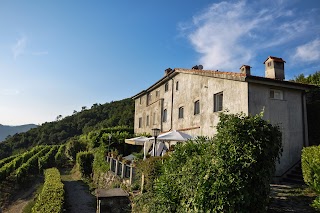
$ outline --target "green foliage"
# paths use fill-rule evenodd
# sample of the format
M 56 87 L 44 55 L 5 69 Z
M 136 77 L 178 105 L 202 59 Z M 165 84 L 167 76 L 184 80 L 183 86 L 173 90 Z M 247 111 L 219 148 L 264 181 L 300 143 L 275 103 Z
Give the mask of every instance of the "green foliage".
M 15 171 L 15 174 L 16 180 L 18 183 L 22 183 L 26 181 L 30 175 L 37 174 L 39 170 L 39 163 L 38 163 L 41 158 L 42 157 L 48 153 L 52 148 L 51 146 L 44 146 L 43 149 L 39 150 L 37 153 L 32 156 Z
M 302 153 L 301 160 L 304 182 L 317 192 L 318 196 L 313 203 L 313 206 L 318 210 L 320 210 L 320 146 L 310 146 L 312 147 L 307 147 L 303 148 Z
M 318 71 L 306 77 L 305 78 L 304 74 L 301 74 L 295 77 L 292 81 L 293 81 L 306 84 L 310 84 L 320 86 L 320 71 Z
M 17 155 L 14 155 L 10 156 L 1 160 L 0 161 L 0 168 L 7 163 L 8 163 L 12 160 L 17 157 Z
M 153 157 L 151 158 L 147 158 L 147 159 L 143 161 L 139 161 L 137 164 L 137 174 L 140 178 L 141 177 L 143 173 L 144 176 L 144 191 L 152 191 L 155 179 L 159 177 L 161 173 L 162 167 L 162 158 L 160 157 Z M 138 179 L 142 180 L 139 178 L 138 178 Z
M 76 160 L 80 173 L 81 171 L 82 176 L 88 177 L 92 172 L 94 156 L 92 152 L 89 152 L 86 151 L 82 152 L 78 152 L 76 156 Z
M 48 153 L 41 157 L 39 157 L 38 162 L 38 168 L 40 173 L 45 169 L 52 167 L 55 163 L 55 159 L 54 158 L 59 148 L 59 146 L 55 145 L 53 146 L 52 146 Z
M 60 145 L 58 150 L 54 158 L 55 160 L 55 162 L 57 166 L 61 166 L 62 164 L 66 159 L 65 153 L 66 145 Z
M 24 163 L 26 162 L 33 156 L 41 150 L 45 148 L 45 146 L 39 146 L 35 147 L 29 151 L 27 151 L 17 156 L 12 160 L 8 163 L 7 163 L 0 168 L 0 180 L 2 181 L 6 179 L 10 174 L 18 168 Z
M 268 203 L 271 179 L 275 171 L 275 162 L 281 151 L 281 133 L 278 126 L 274 126 L 263 120 L 260 115 L 254 116 L 246 116 L 242 114 L 233 115 L 221 114 L 219 123 L 217 127 L 218 132 L 214 139 L 207 140 L 203 137 L 196 140 L 177 145 L 173 154 L 165 160 L 160 173 L 154 180 L 153 187 L 149 187 L 149 191 L 136 198 L 135 203 L 135 211 L 154 212 L 265 212 Z
M 54 212 L 58 213 L 63 212 L 64 196 L 65 192 L 64 194 L 63 184 L 61 180 L 60 174 L 57 168 L 52 168 L 45 170 L 44 175 L 45 173 L 45 180 L 43 188 L 41 194 L 39 194 L 37 201 L 35 205 L 32 209 L 32 213 L 49 213 Z
M 86 147 L 87 145 L 83 142 L 78 139 L 78 137 L 73 137 L 67 142 L 65 152 L 66 156 L 72 161 L 75 161 L 77 153 L 81 151 L 85 151 L 87 149 Z
M 107 150 L 105 146 L 101 145 L 100 147 L 94 150 L 94 154 L 93 169 L 94 173 L 100 174 L 98 173 L 104 173 L 108 171 L 109 169 L 109 164 L 106 160 L 106 154 Z
M 102 104 L 95 104 L 89 109 L 82 110 L 81 112 L 77 112 L 71 115 L 57 121 L 45 123 L 24 133 L 15 134 L 0 144 L 0 159 L 11 155 L 15 151 L 26 149 L 41 144 L 61 144 L 66 143 L 69 139 L 94 130 L 116 126 L 128 126 L 132 129 L 134 121 L 134 101 L 130 98 L 119 101 L 115 101 L 101 105 Z

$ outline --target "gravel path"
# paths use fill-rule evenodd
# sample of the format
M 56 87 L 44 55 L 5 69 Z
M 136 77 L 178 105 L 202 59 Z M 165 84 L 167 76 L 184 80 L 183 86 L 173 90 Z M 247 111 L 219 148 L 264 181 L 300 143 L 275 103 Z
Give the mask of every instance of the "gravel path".
M 271 184 L 271 203 L 268 210 L 268 213 L 278 213 L 282 212 L 299 213 L 311 213 L 316 212 L 310 205 L 315 198 L 316 194 L 308 189 L 305 185 L 301 186 L 302 185 L 280 184 Z
M 69 174 L 63 174 L 61 171 L 61 178 L 63 183 L 65 187 L 66 197 L 66 202 L 67 206 L 66 207 L 67 212 L 74 213 L 95 213 L 96 209 L 95 210 L 96 203 L 95 198 L 94 196 L 90 194 L 89 190 L 85 183 L 83 181 L 76 178 Z

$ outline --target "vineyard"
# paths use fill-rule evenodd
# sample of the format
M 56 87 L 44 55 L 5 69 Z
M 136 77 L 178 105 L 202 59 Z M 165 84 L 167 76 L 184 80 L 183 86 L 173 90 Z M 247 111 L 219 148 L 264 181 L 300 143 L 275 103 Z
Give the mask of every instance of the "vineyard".
M 44 172 L 47 168 L 56 167 L 60 167 L 64 160 L 65 145 L 39 145 L 31 149 L 20 154 L 14 155 L 0 160 L 0 209 L 10 204 L 16 191 L 21 189 L 25 189 L 29 187 L 34 183 L 42 179 Z
M 11 156 L 0 160 L 0 182 L 5 181 L 9 179 L 12 181 L 13 179 L 16 183 L 21 184 L 36 174 L 42 174 L 44 169 L 54 166 L 61 163 L 60 158 L 64 149 L 63 150 L 63 146 L 55 145 L 43 145 L 34 147 L 30 150 L 18 155 Z

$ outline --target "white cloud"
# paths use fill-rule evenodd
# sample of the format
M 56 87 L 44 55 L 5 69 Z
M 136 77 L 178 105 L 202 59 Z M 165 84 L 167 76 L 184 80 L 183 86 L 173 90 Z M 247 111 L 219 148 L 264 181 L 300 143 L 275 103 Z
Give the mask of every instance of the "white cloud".
M 26 46 L 27 42 L 27 38 L 25 36 L 21 36 L 23 37 L 19 38 L 13 46 L 12 49 L 12 51 L 14 58 L 15 59 L 24 53 Z
M 262 6 L 258 4 L 250 4 L 243 0 L 236 2 L 226 1 L 211 4 L 208 8 L 193 17 L 192 23 L 179 25 L 180 29 L 184 35 L 186 35 L 194 48 L 200 55 L 199 63 L 203 64 L 205 69 L 216 69 L 228 71 L 236 71 L 243 64 L 253 63 L 258 52 L 264 51 L 267 49 L 278 48 L 289 43 L 296 40 L 306 34 L 312 23 L 308 21 L 308 17 L 293 15 L 295 11 L 290 10 L 284 7 L 284 2 L 275 2 L 279 4 L 277 8 L 272 4 L 266 4 Z
M 319 61 L 320 59 L 320 39 L 318 38 L 314 40 L 303 45 L 297 47 L 296 50 L 296 51 L 293 57 L 295 60 L 307 62 Z
M 20 91 L 16 89 L 4 89 L 0 90 L 0 95 L 9 96 L 15 96 L 20 94 Z

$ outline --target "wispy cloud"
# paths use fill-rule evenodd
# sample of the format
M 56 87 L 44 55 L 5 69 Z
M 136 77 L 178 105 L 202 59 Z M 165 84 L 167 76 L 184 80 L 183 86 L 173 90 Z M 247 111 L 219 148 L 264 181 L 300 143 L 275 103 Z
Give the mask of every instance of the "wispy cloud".
M 293 57 L 296 60 L 303 61 L 307 62 L 320 61 L 320 39 L 318 38 L 314 40 L 303 45 L 297 47 L 295 53 Z
M 181 31 L 187 37 L 194 48 L 200 55 L 199 63 L 203 64 L 206 69 L 236 70 L 243 64 L 252 62 L 256 56 L 257 52 L 262 51 L 266 49 L 281 48 L 281 46 L 297 40 L 305 35 L 312 24 L 307 17 L 292 15 L 296 12 L 285 7 L 286 1 L 273 1 L 277 4 L 276 8 L 274 4 L 266 4 L 263 6 L 256 4 L 250 4 L 243 0 L 236 2 L 226 1 L 212 4 L 206 9 L 199 14 L 194 16 L 191 23 L 184 23 L 179 25 Z M 312 49 L 315 53 L 319 43 L 315 42 L 299 51 L 303 53 L 305 49 Z
M 32 55 L 39 56 L 46 55 L 50 53 L 47 51 L 38 51 L 36 52 L 32 52 Z
M 23 37 L 20 37 L 12 47 L 12 51 L 14 59 L 15 59 L 24 53 L 25 51 L 26 46 L 27 42 L 27 38 L 25 36 L 21 36 Z
M 20 94 L 20 91 L 16 89 L 4 89 L 0 90 L 0 95 L 9 96 L 15 96 Z

